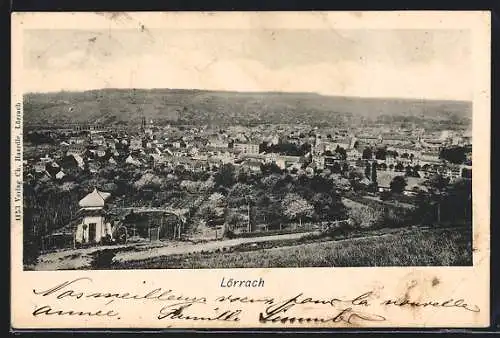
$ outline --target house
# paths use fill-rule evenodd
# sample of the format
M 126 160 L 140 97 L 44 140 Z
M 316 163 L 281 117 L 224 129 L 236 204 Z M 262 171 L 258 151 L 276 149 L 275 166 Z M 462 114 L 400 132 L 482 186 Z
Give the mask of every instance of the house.
M 86 147 L 83 143 L 80 143 L 76 144 L 70 144 L 66 153 L 67 156 L 72 155 L 81 155 L 85 152 L 86 148 Z
M 100 146 L 104 145 L 106 142 L 105 137 L 102 135 L 93 135 L 92 137 L 91 135 L 92 143 L 97 145 Z
M 472 132 L 470 131 L 466 131 L 462 136 L 462 140 L 461 140 L 463 144 L 472 144 Z
M 112 150 L 116 149 L 116 144 L 120 142 L 116 139 L 111 139 L 113 140 L 108 140 L 106 144 L 107 147 Z
M 265 140 L 266 141 L 268 146 L 275 145 L 279 144 L 280 140 L 280 137 L 277 135 L 276 134 L 268 136 Z
M 100 166 L 98 162 L 90 161 L 92 162 L 88 162 L 88 168 L 91 173 L 97 173 L 100 168 Z
M 437 151 L 422 151 L 420 155 L 420 164 L 437 164 L 442 162 L 440 158 L 439 157 L 439 152 Z
M 334 144 L 333 147 L 334 147 L 333 149 L 334 151 L 337 147 L 337 146 L 346 150 L 350 148 L 352 143 L 350 138 L 343 138 L 339 139 L 335 139 L 332 143 Z
M 370 145 L 374 145 L 379 143 L 382 141 L 382 137 L 381 136 L 367 135 L 358 135 L 357 138 L 359 141 Z
M 134 138 L 130 140 L 130 144 L 129 148 L 132 150 L 139 150 L 143 148 L 143 143 L 142 139 L 138 138 Z
M 277 160 L 285 162 L 284 163 L 286 168 L 287 167 L 299 167 L 300 169 L 301 163 L 301 157 L 299 156 L 279 156 Z
M 46 163 L 40 161 L 36 163 L 35 163 L 33 167 L 35 171 L 35 172 L 40 173 L 44 172 L 46 169 Z
M 59 180 L 60 180 L 67 175 L 61 170 L 60 171 L 56 173 L 55 178 Z
M 327 151 L 334 152 L 339 144 L 334 142 L 322 141 L 317 141 L 313 149 L 316 154 L 322 154 Z M 346 149 L 348 148 L 343 148 Z
M 210 147 L 217 148 L 226 148 L 226 150 L 229 146 L 229 144 L 227 140 L 216 137 L 211 137 L 210 139 L 209 137 L 208 144 L 206 144 Z
M 434 139 L 429 139 L 421 140 L 421 143 L 423 147 L 434 149 L 439 149 L 443 144 L 443 140 L 432 138 Z
M 235 158 L 234 154 L 228 151 L 224 151 L 226 152 L 218 152 L 212 156 L 210 157 L 213 159 L 215 159 L 219 161 L 224 164 L 229 163 L 230 163 L 234 164 L 235 160 Z
M 346 152 L 347 156 L 347 160 L 352 161 L 359 159 L 362 157 L 362 153 L 357 150 L 358 149 L 353 148 L 351 149 L 350 149 Z
M 419 191 L 427 192 L 427 188 L 424 186 L 425 178 L 407 177 L 401 173 L 389 171 L 383 171 L 377 173 L 377 181 L 379 192 L 390 191 L 390 184 L 394 177 L 399 176 L 404 176 L 407 184 L 406 183 L 404 194 L 407 195 L 412 195 Z
M 246 159 L 241 165 L 249 169 L 250 169 L 251 172 L 260 172 L 262 162 L 252 159 Z
M 259 154 L 259 144 L 257 143 L 252 143 L 248 142 L 250 143 L 234 143 L 233 148 L 237 151 L 241 153 L 250 154 Z
M 404 144 L 417 139 L 413 138 L 412 138 L 407 135 L 400 135 L 388 134 L 384 134 L 380 137 L 382 138 L 382 143 L 389 146 L 391 145 L 395 145 Z
M 315 165 L 316 169 L 321 169 L 321 170 L 325 168 L 325 157 L 323 156 L 313 156 L 312 161 Z
M 385 157 L 385 163 L 387 166 L 391 165 L 393 166 L 397 164 L 396 157 L 391 153 L 387 153 Z
M 182 156 L 175 156 L 170 159 L 174 167 L 183 167 L 185 170 L 190 171 L 194 170 L 195 164 L 196 161 L 193 160 L 189 158 Z
M 100 158 L 105 156 L 106 154 L 106 148 L 102 146 L 101 146 L 97 148 L 95 153 L 96 153 L 97 156 L 100 157 Z
M 310 165 L 305 168 L 305 175 L 311 178 L 312 177 L 314 176 L 315 171 L 313 167 L 314 165 L 312 166 Z
M 86 139 L 82 137 L 72 137 L 70 138 L 69 139 L 69 144 L 84 144 L 86 141 Z
M 196 146 L 190 146 L 187 150 L 189 155 L 192 156 L 196 156 L 198 154 L 199 150 Z
M 125 159 L 125 163 L 130 164 L 135 166 L 139 166 L 141 165 L 140 161 L 136 159 L 130 155 Z
M 45 156 L 40 158 L 40 161 L 44 163 L 49 163 L 53 161 L 53 160 L 47 153 Z
M 161 164 L 165 162 L 165 158 L 160 154 L 156 153 L 150 153 L 149 155 L 149 159 L 151 162 L 153 166 L 155 166 L 159 164 Z
M 455 165 L 451 166 L 452 165 L 448 166 L 447 166 L 442 173 L 443 177 L 448 178 L 451 180 L 455 180 L 458 178 L 462 177 L 462 167 L 460 166 Z
M 84 167 L 84 160 L 82 156 L 77 154 L 72 154 L 69 156 L 73 157 L 76 162 L 78 167 L 81 169 L 85 168 Z
M 75 232 L 75 242 L 81 244 L 94 243 L 98 243 L 108 235 L 111 239 L 112 233 L 111 224 L 107 222 L 105 210 L 104 211 L 105 203 L 111 195 L 110 193 L 98 191 L 96 188 L 94 190 L 79 201 L 80 209 L 77 214 L 78 220 Z

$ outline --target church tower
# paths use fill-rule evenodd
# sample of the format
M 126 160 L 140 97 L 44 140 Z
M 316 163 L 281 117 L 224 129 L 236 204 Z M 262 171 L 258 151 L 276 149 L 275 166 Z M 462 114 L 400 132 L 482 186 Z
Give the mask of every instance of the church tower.
M 146 129 L 146 119 L 144 115 L 142 116 L 141 127 L 141 132 L 144 133 Z

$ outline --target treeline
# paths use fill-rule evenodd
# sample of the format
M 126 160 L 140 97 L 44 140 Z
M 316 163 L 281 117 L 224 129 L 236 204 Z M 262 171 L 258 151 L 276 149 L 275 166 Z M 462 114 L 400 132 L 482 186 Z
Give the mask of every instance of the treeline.
M 461 146 L 457 146 L 453 147 L 448 147 L 440 149 L 439 158 L 443 159 L 455 164 L 462 164 L 466 163 L 467 159 L 467 154 L 472 152 L 472 149 L 470 147 Z
M 278 153 L 283 155 L 292 156 L 303 156 L 307 154 L 307 153 L 311 151 L 311 145 L 307 143 L 304 143 L 300 145 L 297 145 L 293 143 L 284 142 L 282 143 L 268 145 L 268 143 L 264 142 L 259 145 L 259 152 L 274 153 Z
M 215 210 L 218 205 L 226 208 L 224 221 L 234 225 L 238 224 L 237 216 L 232 216 L 230 210 L 254 210 L 254 214 L 249 215 L 254 219 L 246 220 L 254 225 L 265 222 L 272 230 L 293 222 L 301 223 L 305 221 L 314 221 L 344 219 L 346 215 L 346 211 L 336 190 L 336 186 L 332 180 L 318 175 L 312 176 L 303 175 L 293 176 L 282 172 L 274 165 L 265 165 L 261 173 L 248 173 L 244 171 L 237 171 L 233 165 L 225 164 L 214 176 L 214 186 L 211 194 L 218 194 L 217 203 L 213 208 L 207 208 L 207 210 Z M 246 221 L 239 219 L 240 223 Z
M 82 197 L 83 191 L 75 186 L 72 189 L 60 188 L 47 181 L 47 183 L 36 185 L 24 184 L 24 203 L 23 226 L 23 260 L 25 264 L 30 264 L 37 257 L 42 246 L 42 237 L 50 234 L 68 223 L 74 216 L 78 210 L 78 202 Z

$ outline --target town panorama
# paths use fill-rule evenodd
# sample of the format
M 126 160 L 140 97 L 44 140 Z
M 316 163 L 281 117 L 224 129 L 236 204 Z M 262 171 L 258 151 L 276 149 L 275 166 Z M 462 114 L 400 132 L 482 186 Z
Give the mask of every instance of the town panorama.
M 330 98 L 308 93 L 250 93 L 177 90 L 108 89 L 104 90 L 24 95 L 24 269 L 50 270 L 59 269 L 207 268 L 254 267 L 472 265 L 472 199 L 471 192 L 472 167 L 471 106 L 470 102 L 348 98 Z M 158 105 L 169 108 L 167 114 L 159 113 Z

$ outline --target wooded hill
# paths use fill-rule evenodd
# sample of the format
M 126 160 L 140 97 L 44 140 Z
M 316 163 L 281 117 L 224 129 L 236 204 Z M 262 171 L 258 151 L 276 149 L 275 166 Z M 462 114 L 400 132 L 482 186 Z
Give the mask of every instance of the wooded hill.
M 472 102 L 461 101 L 412 100 L 408 99 L 343 97 L 327 96 L 311 93 L 293 93 L 263 92 L 259 93 L 172 89 L 105 89 L 80 92 L 32 93 L 24 95 L 24 119 L 26 125 L 82 122 L 91 123 L 118 124 L 139 123 L 143 115 L 148 119 L 153 119 L 159 126 L 163 123 L 194 124 L 217 124 L 221 125 L 236 124 L 287 123 L 293 124 L 304 123 L 315 125 L 350 124 L 354 122 L 416 122 L 429 121 L 456 124 L 469 124 L 472 117 Z

